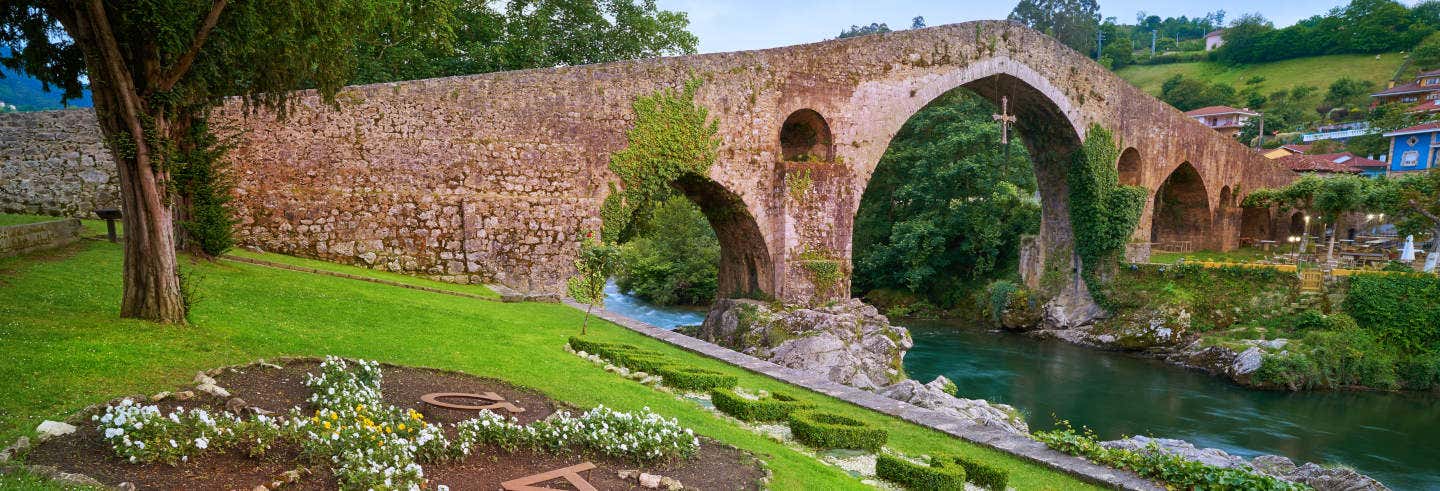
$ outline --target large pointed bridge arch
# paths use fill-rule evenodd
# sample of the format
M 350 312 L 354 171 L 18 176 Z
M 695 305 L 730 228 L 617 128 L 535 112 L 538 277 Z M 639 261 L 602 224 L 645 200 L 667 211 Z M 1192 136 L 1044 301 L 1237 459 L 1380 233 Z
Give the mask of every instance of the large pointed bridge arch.
M 1293 174 L 1194 121 L 1047 36 L 1008 21 L 981 21 L 771 49 L 509 72 L 351 87 L 340 93 L 337 110 L 306 94 L 283 122 L 268 114 L 245 115 L 239 103 L 227 106 L 217 117 L 247 130 L 233 153 L 241 242 L 283 252 L 464 281 L 493 281 L 524 290 L 563 292 L 582 235 L 599 227 L 600 205 L 615 178 L 606 167 L 610 154 L 624 147 L 636 97 L 701 79 L 697 100 L 719 125 L 720 157 L 707 176 L 694 176 L 676 186 L 700 204 L 721 234 L 732 235 L 722 255 L 722 295 L 768 295 L 788 300 L 809 300 L 817 290 L 807 262 L 834 261 L 848 271 L 853 217 L 863 188 L 893 136 L 911 115 L 943 92 L 963 86 L 993 100 L 1009 98 L 1019 136 L 1043 162 L 1036 164 L 1047 209 L 1042 228 L 1042 253 L 1058 253 L 1068 242 L 1068 218 L 1059 206 L 1065 194 L 1062 171 L 1065 160 L 1093 123 L 1112 130 L 1125 149 L 1126 178 L 1155 192 L 1174 166 L 1188 162 L 1212 195 L 1222 189 L 1252 190 L 1289 181 Z M 1232 246 L 1236 220 L 1214 220 L 1206 240 L 1216 247 Z M 1149 203 L 1136 242 L 1151 237 Z M 849 293 L 844 284 L 824 288 L 831 296 Z M 1220 196 L 1209 195 L 1206 209 L 1219 210 Z

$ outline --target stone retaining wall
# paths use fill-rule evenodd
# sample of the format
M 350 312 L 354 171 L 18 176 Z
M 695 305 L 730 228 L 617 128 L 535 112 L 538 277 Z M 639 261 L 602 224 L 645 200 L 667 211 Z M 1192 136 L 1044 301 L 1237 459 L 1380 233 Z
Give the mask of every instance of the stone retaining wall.
M 53 221 L 0 227 L 0 257 L 6 257 L 66 245 L 79 239 L 83 231 L 83 227 L 79 219 L 71 218 Z
M 7 212 L 93 218 L 94 208 L 119 208 L 119 185 L 114 162 L 104 144 L 93 110 L 88 109 L 62 110 L 0 114 L 0 212 Z

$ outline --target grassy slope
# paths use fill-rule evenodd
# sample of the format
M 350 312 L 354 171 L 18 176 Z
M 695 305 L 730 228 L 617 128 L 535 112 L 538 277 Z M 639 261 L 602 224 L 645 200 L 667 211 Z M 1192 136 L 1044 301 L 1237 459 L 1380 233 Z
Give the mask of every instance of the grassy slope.
M 319 270 L 337 272 L 370 278 L 386 280 L 409 285 L 443 289 L 476 295 L 487 298 L 499 299 L 500 295 L 484 285 L 471 285 L 447 283 L 409 275 L 342 264 L 271 253 L 259 253 L 236 248 L 229 251 L 230 255 Z
M 0 214 L 0 226 L 9 226 L 58 220 L 60 218 L 40 215 L 16 214 Z
M 1335 55 L 1312 57 L 1249 65 L 1241 67 L 1230 67 L 1210 62 L 1183 63 L 1147 66 L 1128 66 L 1117 71 L 1118 75 L 1153 95 L 1158 95 L 1165 80 L 1176 74 L 1182 74 L 1187 77 L 1231 85 L 1238 90 L 1248 78 L 1258 75 L 1265 77 L 1261 92 L 1267 94 L 1275 90 L 1302 85 L 1308 85 L 1324 90 L 1336 79 L 1346 77 L 1372 81 L 1382 88 L 1393 75 L 1404 57 L 1398 53 L 1381 54 L 1378 61 L 1375 55 Z
M 692 404 L 622 379 L 563 351 L 565 337 L 576 332 L 582 313 L 556 304 L 500 304 L 344 279 L 234 263 L 185 264 L 198 285 L 201 301 L 192 312 L 193 326 L 171 327 L 118 319 L 120 246 L 87 241 L 64 252 L 0 260 L 0 356 L 8 361 L 0 366 L 0 392 L 0 442 L 29 433 L 42 419 L 62 417 L 90 404 L 121 395 L 169 390 L 189 380 L 196 370 L 281 356 L 337 354 L 419 366 L 439 367 L 510 380 L 582 407 L 602 404 L 623 409 L 651 408 L 677 418 L 700 433 L 756 453 L 770 463 L 774 489 L 852 489 L 864 486 L 848 475 L 731 424 Z M 912 454 L 946 452 L 971 455 L 1010 469 L 1016 489 L 1082 489 L 1090 487 L 1069 477 L 945 435 L 689 353 L 602 321 L 591 329 L 594 339 L 626 342 L 662 351 L 693 365 L 738 374 L 744 387 L 787 390 L 829 409 L 880 425 L 890 431 L 892 448 Z

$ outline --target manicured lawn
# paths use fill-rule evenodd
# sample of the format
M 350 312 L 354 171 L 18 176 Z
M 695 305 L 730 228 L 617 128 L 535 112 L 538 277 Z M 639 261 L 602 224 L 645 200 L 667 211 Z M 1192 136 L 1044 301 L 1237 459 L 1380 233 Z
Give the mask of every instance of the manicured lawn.
M 734 425 L 689 402 L 622 379 L 562 350 L 568 336 L 577 333 L 582 313 L 560 305 L 532 303 L 509 304 L 482 301 L 339 278 L 227 262 L 198 264 L 181 260 L 199 295 L 190 326 L 174 327 L 118 319 L 120 246 L 89 240 L 64 251 L 0 260 L 0 356 L 7 360 L 0 367 L 0 442 L 29 434 L 41 420 L 61 418 L 87 405 L 123 395 L 170 390 L 190 380 L 196 370 L 265 358 L 333 354 L 410 365 L 450 369 L 506 379 L 584 408 L 601 404 L 631 411 L 645 406 L 677 418 L 700 433 L 755 453 L 770 464 L 773 489 L 853 489 L 865 486 L 847 474 Z M 959 453 L 1010 469 L 1015 489 L 1084 489 L 1093 487 L 1014 457 L 689 353 L 602 321 L 592 323 L 591 338 L 637 344 L 696 366 L 737 374 L 742 387 L 790 391 L 824 408 L 887 428 L 892 448 L 911 454 Z M 0 486 L 24 486 L 23 482 L 0 479 Z
M 484 285 L 472 285 L 448 283 L 414 276 L 386 271 L 272 253 L 259 253 L 236 248 L 226 254 L 236 256 L 295 266 L 385 280 L 410 285 L 449 290 L 498 300 L 501 296 Z
M 1206 250 L 1190 252 L 1153 252 L 1149 262 L 1163 264 L 1174 264 L 1183 258 L 1188 261 L 1229 262 L 1236 262 L 1255 261 L 1267 259 L 1275 255 L 1276 251 L 1266 251 L 1254 248 L 1246 247 L 1227 252 L 1210 251 Z
M 62 218 L 41 215 L 19 214 L 0 214 L 0 227 L 58 220 Z
M 1266 80 L 1261 85 L 1261 93 L 1266 94 L 1279 89 L 1305 85 L 1316 87 L 1323 92 L 1334 80 L 1345 77 L 1375 82 L 1377 87 L 1382 89 L 1398 68 L 1403 57 L 1400 53 L 1379 54 L 1379 59 L 1374 55 L 1334 55 L 1311 57 L 1234 67 L 1208 62 L 1183 63 L 1143 66 L 1138 65 L 1125 67 L 1117 71 L 1118 75 L 1153 95 L 1158 95 L 1165 80 L 1176 74 L 1182 74 L 1188 78 L 1193 78 L 1230 85 L 1240 89 L 1246 80 L 1254 76 L 1263 76 Z
M 65 219 L 65 217 L 60 217 L 41 215 L 0 213 L 0 226 L 5 226 L 25 224 L 59 220 Z M 82 224 L 86 227 L 85 235 L 106 235 L 106 230 L 105 221 L 96 219 L 82 219 Z M 116 221 L 117 234 L 122 233 L 123 227 L 119 221 Z

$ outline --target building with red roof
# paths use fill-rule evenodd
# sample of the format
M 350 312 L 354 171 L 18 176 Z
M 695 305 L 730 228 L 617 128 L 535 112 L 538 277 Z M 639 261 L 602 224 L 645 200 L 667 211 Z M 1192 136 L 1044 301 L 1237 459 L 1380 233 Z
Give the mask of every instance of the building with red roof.
M 1259 116 L 1259 114 L 1248 109 L 1239 109 L 1228 106 L 1210 106 L 1185 112 L 1186 115 L 1227 136 L 1234 137 L 1251 117 Z

